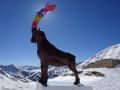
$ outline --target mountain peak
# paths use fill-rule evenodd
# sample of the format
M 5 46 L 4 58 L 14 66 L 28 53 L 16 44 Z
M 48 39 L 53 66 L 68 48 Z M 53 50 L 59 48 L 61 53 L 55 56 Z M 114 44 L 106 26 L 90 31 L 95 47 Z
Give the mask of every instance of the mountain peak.
M 82 67 L 81 68 L 86 66 L 91 63 L 93 63 L 100 60 L 109 60 L 107 59 L 114 60 L 120 60 L 120 44 L 118 44 L 113 46 L 112 46 L 105 49 L 97 54 L 91 58 L 90 58 L 82 63 L 83 64 L 78 65 L 78 67 Z

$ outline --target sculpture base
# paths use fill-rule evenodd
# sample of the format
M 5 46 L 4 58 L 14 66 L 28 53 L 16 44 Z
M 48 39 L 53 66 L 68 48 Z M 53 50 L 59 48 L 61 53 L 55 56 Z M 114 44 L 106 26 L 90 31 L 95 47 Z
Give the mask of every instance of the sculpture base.
M 49 85 L 46 87 L 44 86 L 38 82 L 37 81 L 37 85 L 36 90 L 93 90 L 93 87 L 91 86 L 76 86 L 78 85 L 74 86 L 49 86 Z

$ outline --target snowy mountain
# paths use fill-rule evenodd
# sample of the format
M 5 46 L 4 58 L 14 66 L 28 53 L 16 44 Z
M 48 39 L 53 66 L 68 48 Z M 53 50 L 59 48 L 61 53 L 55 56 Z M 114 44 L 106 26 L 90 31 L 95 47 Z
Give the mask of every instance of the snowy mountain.
M 11 65 L 3 66 L 5 65 L 0 65 L 0 69 L 1 67 L 4 71 L 9 72 L 16 73 L 20 71 L 19 67 L 15 66 L 17 65 L 12 64 Z
M 25 66 L 17 66 L 22 70 L 33 70 L 40 69 L 40 66 L 31 66 L 27 65 Z
M 0 68 L 0 74 L 5 76 L 8 77 L 9 75 L 9 74 Z
M 119 64 L 120 62 L 120 44 L 118 44 L 110 47 L 109 47 L 106 49 L 100 52 L 91 58 L 90 58 L 82 63 L 83 64 L 78 65 L 78 68 L 83 68 L 90 64 L 90 63 L 93 64 L 95 63 L 93 62 L 97 62 L 101 60 L 108 60 L 110 61 L 110 59 L 112 63 L 114 59 L 114 62 L 117 63 L 115 62 L 116 60 Z M 104 62 L 105 63 L 100 62 L 98 63 L 96 63 L 100 65 L 100 63 L 102 64 L 106 63 Z M 107 62 L 108 62 L 109 61 L 107 61 Z M 114 66 L 114 65 L 113 64 L 113 66 Z
M 18 80 L 22 81 L 23 82 L 38 81 L 40 79 L 41 75 L 41 71 L 40 67 L 30 66 L 26 65 L 28 66 L 17 66 L 13 64 L 9 65 L 5 65 L 7 66 L 3 65 L 0 65 L 0 74 L 2 74 L 6 73 Z M 66 67 L 62 67 L 60 68 L 49 66 L 48 71 L 48 78 L 53 78 L 58 76 L 69 71 L 70 70 Z
M 13 64 L 9 65 L 0 65 L 0 90 L 35 90 L 35 82 L 38 81 L 41 76 L 41 69 L 39 67 L 31 66 L 17 66 Z M 49 66 L 48 70 L 48 74 L 49 80 L 51 77 L 51 79 L 60 75 L 69 71 L 67 67 L 62 67 L 60 68 Z

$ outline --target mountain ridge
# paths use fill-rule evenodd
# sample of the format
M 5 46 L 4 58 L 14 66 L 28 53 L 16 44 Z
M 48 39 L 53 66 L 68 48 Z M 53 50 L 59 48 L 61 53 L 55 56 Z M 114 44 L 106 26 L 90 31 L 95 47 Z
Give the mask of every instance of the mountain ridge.
M 83 68 L 90 64 L 95 64 L 93 63 L 101 60 L 117 60 L 115 61 L 120 60 L 120 44 L 116 44 L 118 45 L 114 45 L 107 48 L 98 53 L 92 57 L 84 61 L 83 63 L 79 64 L 77 68 Z M 100 61 L 98 64 L 101 63 Z

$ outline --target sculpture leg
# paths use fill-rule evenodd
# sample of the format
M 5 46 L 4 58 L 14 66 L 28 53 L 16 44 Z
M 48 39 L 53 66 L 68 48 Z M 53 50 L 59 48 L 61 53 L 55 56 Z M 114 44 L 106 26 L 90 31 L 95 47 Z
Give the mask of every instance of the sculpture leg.
M 42 83 L 44 78 L 44 67 L 42 63 L 41 64 L 41 77 L 39 81 L 39 83 Z
M 45 84 L 47 84 L 48 76 L 47 71 L 48 73 L 48 65 L 44 65 L 44 78 L 42 83 Z
M 75 80 L 74 85 L 78 85 L 80 82 L 80 81 L 77 70 L 76 69 L 75 65 L 70 65 L 68 66 L 70 70 L 74 72 L 76 81 Z

